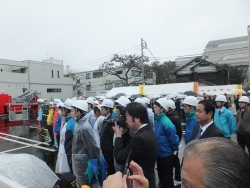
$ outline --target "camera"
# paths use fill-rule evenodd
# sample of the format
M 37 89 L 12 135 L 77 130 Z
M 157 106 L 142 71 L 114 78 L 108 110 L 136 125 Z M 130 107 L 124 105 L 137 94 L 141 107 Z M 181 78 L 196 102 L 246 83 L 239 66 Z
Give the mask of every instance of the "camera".
M 126 126 L 126 122 L 123 117 L 124 116 L 120 116 L 117 118 L 110 119 L 108 120 L 103 120 L 107 122 L 107 126 L 108 125 L 114 126 L 114 122 L 117 122 L 117 126 L 118 125 L 121 127 L 125 127 Z

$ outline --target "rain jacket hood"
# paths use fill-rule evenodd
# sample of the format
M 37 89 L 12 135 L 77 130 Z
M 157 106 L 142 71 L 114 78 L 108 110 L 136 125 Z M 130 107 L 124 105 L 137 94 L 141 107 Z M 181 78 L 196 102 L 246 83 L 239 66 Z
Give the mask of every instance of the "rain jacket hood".
M 192 111 L 190 113 L 186 114 L 185 113 L 186 119 L 192 120 L 190 119 L 195 119 L 196 121 L 196 110 L 194 110 Z
M 196 120 L 196 110 L 192 110 L 194 111 L 189 112 L 191 113 L 185 114 L 186 118 L 186 122 L 185 137 L 185 142 L 187 145 L 190 141 L 194 130 L 199 124 Z
M 95 115 L 94 114 L 94 110 L 92 109 L 87 112 L 89 119 L 88 119 L 91 126 L 94 127 L 94 126 L 96 119 Z
M 158 156 L 162 157 L 166 157 L 171 155 L 176 151 L 178 151 L 179 141 L 179 137 L 177 136 L 175 127 L 168 117 L 163 113 L 159 114 L 160 115 L 155 116 L 155 131 L 158 141 Z

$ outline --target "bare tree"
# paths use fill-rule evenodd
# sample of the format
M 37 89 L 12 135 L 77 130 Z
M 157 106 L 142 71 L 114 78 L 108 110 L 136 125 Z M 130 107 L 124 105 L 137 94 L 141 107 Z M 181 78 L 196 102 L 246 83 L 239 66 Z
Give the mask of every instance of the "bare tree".
M 63 76 L 68 77 L 69 77 L 73 79 L 73 91 L 74 91 L 79 88 L 84 84 L 82 83 L 81 82 L 83 75 L 82 74 L 78 74 L 70 72 L 65 75 Z
M 134 83 L 141 83 L 142 79 L 140 75 L 141 75 L 141 56 L 133 55 L 121 55 L 115 54 L 111 60 L 103 63 L 100 67 L 101 70 L 108 74 L 116 76 L 124 86 L 129 86 Z M 130 75 L 129 76 L 129 71 L 134 68 L 139 71 L 138 72 L 139 75 L 137 75 L 138 79 L 136 80 L 130 80 L 135 77 Z M 143 60 L 146 61 L 147 61 L 147 59 Z
M 176 68 L 176 63 L 173 61 L 166 61 L 162 63 L 158 61 L 156 61 L 151 63 L 150 68 L 152 71 L 156 73 L 156 84 L 162 84 L 171 83 L 175 82 L 175 80 L 173 72 Z

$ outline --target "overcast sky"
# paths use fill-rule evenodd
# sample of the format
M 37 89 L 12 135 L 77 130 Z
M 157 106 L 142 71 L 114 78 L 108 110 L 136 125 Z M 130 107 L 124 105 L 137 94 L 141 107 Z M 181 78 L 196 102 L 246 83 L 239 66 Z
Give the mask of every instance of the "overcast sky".
M 57 59 L 63 59 L 64 65 L 70 65 L 72 69 L 83 71 L 93 69 L 103 62 L 108 60 L 112 54 L 118 53 L 127 54 L 136 54 L 140 55 L 140 42 L 142 37 L 147 42 L 147 46 L 154 56 L 164 58 L 161 60 L 173 59 L 177 56 L 200 54 L 202 53 L 208 41 L 247 35 L 247 26 L 250 25 L 250 0 L 153 0 L 39 0 L 0 0 L 0 58 L 20 61 L 25 60 L 30 60 L 41 61 L 47 59 L 47 56 Z M 144 51 L 145 55 L 153 57 L 146 48 Z

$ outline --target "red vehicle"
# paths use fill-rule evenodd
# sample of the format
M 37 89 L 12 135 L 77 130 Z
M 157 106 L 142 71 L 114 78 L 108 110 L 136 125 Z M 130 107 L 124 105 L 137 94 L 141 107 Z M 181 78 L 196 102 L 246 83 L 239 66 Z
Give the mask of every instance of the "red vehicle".
M 38 110 L 38 104 L 37 102 L 38 96 L 36 91 L 28 91 L 14 98 L 11 96 L 7 94 L 0 94 L 0 115 L 4 114 L 8 114 L 10 109 L 11 111 L 22 112 L 22 108 L 24 103 L 26 102 L 28 103 L 29 111 L 29 112 L 33 114 L 37 114 Z

